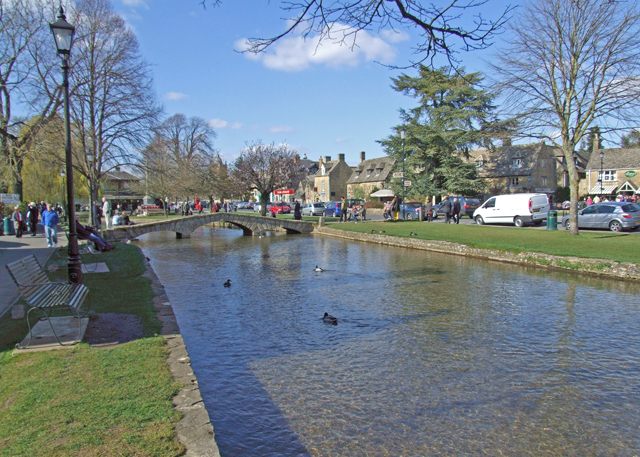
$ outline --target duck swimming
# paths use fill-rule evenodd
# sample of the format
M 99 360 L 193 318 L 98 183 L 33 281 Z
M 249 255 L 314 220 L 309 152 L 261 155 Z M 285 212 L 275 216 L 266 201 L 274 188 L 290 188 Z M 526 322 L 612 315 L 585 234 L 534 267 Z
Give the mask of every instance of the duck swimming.
M 326 312 L 325 311 L 323 318 L 323 322 L 330 324 L 337 325 L 338 321 L 336 317 L 330 315 Z
M 321 268 L 317 266 L 316 266 L 314 270 L 316 272 L 322 272 L 325 271 Z
M 226 287 L 230 287 L 231 285 L 231 280 L 229 279 L 223 284 L 225 288 Z

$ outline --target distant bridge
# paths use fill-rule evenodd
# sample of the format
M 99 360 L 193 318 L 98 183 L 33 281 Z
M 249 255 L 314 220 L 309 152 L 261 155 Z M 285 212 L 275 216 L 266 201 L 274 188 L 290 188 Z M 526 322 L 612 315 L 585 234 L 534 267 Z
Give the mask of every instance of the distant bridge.
M 116 226 L 108 230 L 104 230 L 104 236 L 106 240 L 117 241 L 136 238 L 147 233 L 165 231 L 175 232 L 177 238 L 189 238 L 191 233 L 203 225 L 215 222 L 227 222 L 237 226 L 242 229 L 245 236 L 257 235 L 267 231 L 280 230 L 286 230 L 287 234 L 308 233 L 313 232 L 313 224 L 309 222 L 241 214 L 220 212 L 182 217 L 175 217 L 165 220 L 138 223 L 128 226 Z

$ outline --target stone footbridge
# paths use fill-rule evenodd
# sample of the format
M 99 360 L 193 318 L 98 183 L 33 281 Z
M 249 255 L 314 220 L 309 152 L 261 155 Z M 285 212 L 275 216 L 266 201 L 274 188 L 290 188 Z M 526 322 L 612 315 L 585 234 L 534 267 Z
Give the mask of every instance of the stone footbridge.
M 286 230 L 287 234 L 308 233 L 313 231 L 313 224 L 309 222 L 241 214 L 233 213 L 211 213 L 207 214 L 182 217 L 175 217 L 165 220 L 138 223 L 128 226 L 117 226 L 103 232 L 105 239 L 111 241 L 116 241 L 132 239 L 150 232 L 168 231 L 175 232 L 177 238 L 189 238 L 191 233 L 203 225 L 215 222 L 227 222 L 237 226 L 242 229 L 245 236 L 258 235 L 267 231 Z

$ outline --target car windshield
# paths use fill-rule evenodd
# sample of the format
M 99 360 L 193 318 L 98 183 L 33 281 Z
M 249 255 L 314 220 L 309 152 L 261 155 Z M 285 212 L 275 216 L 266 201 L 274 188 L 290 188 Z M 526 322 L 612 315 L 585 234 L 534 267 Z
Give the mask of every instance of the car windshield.
M 621 207 L 624 212 L 636 212 L 640 211 L 640 206 L 637 204 L 626 204 Z
M 322 208 L 325 206 L 321 203 L 314 203 L 313 206 L 315 207 Z
M 466 200 L 466 204 L 469 205 L 480 205 L 480 201 L 479 199 L 471 198 L 467 198 Z
M 410 202 L 406 204 L 406 207 L 411 208 L 416 208 L 421 206 L 420 203 Z

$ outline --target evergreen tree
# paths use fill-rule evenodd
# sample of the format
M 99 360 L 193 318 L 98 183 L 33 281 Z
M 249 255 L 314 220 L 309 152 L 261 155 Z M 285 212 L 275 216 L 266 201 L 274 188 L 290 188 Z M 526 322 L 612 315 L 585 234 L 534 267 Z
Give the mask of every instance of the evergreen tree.
M 636 148 L 640 147 L 640 133 L 636 130 L 631 130 L 627 135 L 623 135 L 621 139 L 621 147 L 626 148 Z
M 406 196 L 416 198 L 430 195 L 471 194 L 481 192 L 485 187 L 485 181 L 478 176 L 476 164 L 467 162 L 469 148 L 486 144 L 491 136 L 500 135 L 492 112 L 493 108 L 491 96 L 485 91 L 478 88 L 482 78 L 479 73 L 464 74 L 464 70 L 453 72 L 448 66 L 435 70 L 421 65 L 417 78 L 405 75 L 393 79 L 393 89 L 418 100 L 418 106 L 408 111 L 401 109 L 400 113 L 403 124 L 394 128 L 395 133 L 380 142 L 386 153 L 396 159 L 395 171 L 402 171 L 403 150 L 400 131 L 404 125 L 406 130 L 405 151 L 405 179 L 413 183 L 406 190 Z M 402 181 L 398 179 L 390 184 L 395 191 L 402 193 Z

